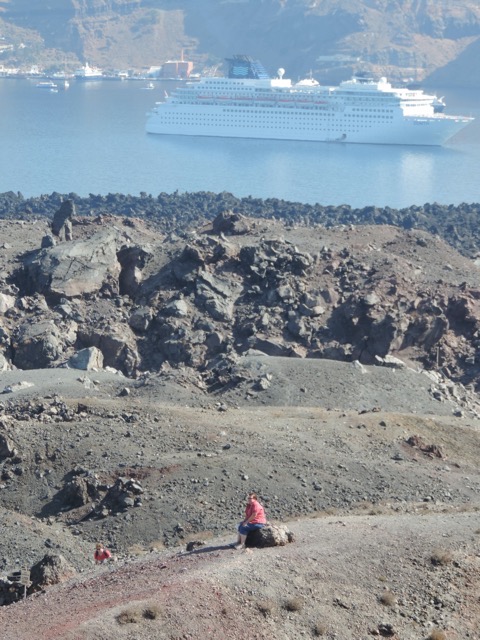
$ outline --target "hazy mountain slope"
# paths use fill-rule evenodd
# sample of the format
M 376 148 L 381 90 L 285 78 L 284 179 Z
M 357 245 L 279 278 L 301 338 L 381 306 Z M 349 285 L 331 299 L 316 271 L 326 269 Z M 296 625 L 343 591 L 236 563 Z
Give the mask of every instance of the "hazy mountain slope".
M 215 64 L 231 53 L 248 53 L 263 60 L 272 72 L 281 64 L 293 78 L 312 69 L 321 77 L 349 75 L 353 63 L 342 62 L 337 69 L 331 59 L 326 67 L 324 57 L 344 56 L 363 68 L 370 67 L 373 72 L 404 77 L 410 75 L 421 79 L 440 68 L 447 67 L 446 79 L 449 83 L 448 65 L 459 58 L 460 76 L 470 83 L 470 71 L 475 65 L 474 57 L 461 55 L 480 35 L 480 5 L 472 0 L 434 2 L 429 0 L 399 0 L 395 2 L 355 0 L 205 0 L 201 2 L 190 0 L 53 0 L 46 5 L 33 5 L 27 0 L 0 0 L 0 15 L 9 24 L 33 30 L 41 36 L 45 47 L 74 53 L 79 60 L 88 60 L 107 67 L 136 67 L 161 63 L 166 59 L 180 56 L 181 51 L 199 64 Z M 31 46 L 31 59 L 38 55 L 38 50 Z M 7 27 L 4 31 L 8 41 L 9 31 Z
M 480 40 L 478 39 L 473 42 L 457 57 L 450 62 L 445 66 L 438 69 L 428 78 L 429 82 L 442 86 L 448 85 L 462 87 L 469 86 L 480 87 L 480 68 L 478 61 L 480 58 Z

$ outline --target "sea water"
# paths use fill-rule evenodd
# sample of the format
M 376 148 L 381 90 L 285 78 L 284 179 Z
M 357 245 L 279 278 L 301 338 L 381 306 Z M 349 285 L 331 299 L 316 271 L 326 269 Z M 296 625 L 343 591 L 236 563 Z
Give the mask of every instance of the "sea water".
M 156 83 L 153 90 L 147 89 L 147 83 L 135 81 L 72 82 L 68 89 L 55 92 L 35 87 L 35 81 L 0 79 L 0 192 L 20 192 L 26 197 L 56 192 L 84 196 L 90 194 L 126 193 L 134 195 L 200 191 L 229 192 L 238 197 L 249 196 L 330 205 L 348 204 L 353 207 L 380 206 L 399 208 L 428 203 L 455 204 L 480 201 L 480 91 L 446 92 L 447 113 L 477 116 L 477 120 L 443 147 L 344 144 L 150 135 L 145 133 L 146 112 L 174 87 L 172 83 Z

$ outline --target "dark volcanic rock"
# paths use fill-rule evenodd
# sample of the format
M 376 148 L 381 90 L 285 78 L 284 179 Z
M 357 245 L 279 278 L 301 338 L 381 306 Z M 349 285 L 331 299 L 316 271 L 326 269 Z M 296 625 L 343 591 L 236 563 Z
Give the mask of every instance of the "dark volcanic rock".
M 480 207 L 480 203 L 463 203 L 457 206 L 428 203 L 422 206 L 415 205 L 399 210 L 369 206 L 357 210 L 345 205 L 337 207 L 319 204 L 312 205 L 275 199 L 237 198 L 228 193 L 216 194 L 205 192 L 180 194 L 160 193 L 156 198 L 150 195 L 136 196 L 117 194 L 106 196 L 91 195 L 83 198 L 70 193 L 68 197 L 75 205 L 77 216 L 91 216 L 100 211 L 104 214 L 132 217 L 143 216 L 146 210 L 148 219 L 156 224 L 163 231 L 179 231 L 194 227 L 199 228 L 202 222 L 214 221 L 217 216 L 229 219 L 228 212 L 254 219 L 278 219 L 290 224 L 335 226 L 341 224 L 351 225 L 387 224 L 406 229 L 421 229 L 441 237 L 466 255 L 475 256 L 480 249 L 480 231 L 477 224 Z M 62 204 L 64 196 L 56 193 L 35 198 L 24 198 L 21 194 L 7 193 L 0 194 L 0 218 L 25 219 L 38 216 L 52 218 Z
M 0 299 L 3 312 L 3 369 L 12 365 L 23 368 L 56 366 L 70 361 L 73 366 L 83 348 L 100 350 L 104 364 L 134 378 L 146 370 L 159 371 L 164 365 L 187 366 L 201 372 L 209 387 L 223 387 L 228 383 L 225 369 L 215 375 L 211 364 L 218 355 L 259 350 L 269 355 L 354 360 L 364 364 L 384 363 L 391 356 L 442 370 L 455 381 L 477 384 L 480 374 L 476 354 L 480 315 L 480 296 L 476 289 L 476 263 L 466 261 L 436 238 L 414 229 L 403 231 L 391 226 L 301 226 L 302 215 L 295 226 L 265 219 L 254 221 L 230 206 L 230 196 L 222 194 L 223 213 L 212 210 L 212 224 L 195 224 L 195 229 L 162 235 L 155 226 L 135 218 L 75 217 L 76 240 L 21 254 L 21 268 L 11 274 L 16 286 L 5 283 Z M 334 208 L 310 208 L 309 212 L 323 213 L 348 221 L 358 216 L 349 206 Z M 365 219 L 399 222 L 398 212 L 368 207 Z M 120 201 L 114 196 L 100 202 L 109 206 Z M 282 203 L 276 202 L 270 214 L 282 212 Z M 441 252 L 450 256 L 440 261 Z
M 61 357 L 65 346 L 64 335 L 52 321 L 41 321 L 36 323 L 26 323 L 20 326 L 19 330 L 13 341 L 14 356 L 13 361 L 14 365 L 21 369 L 32 369 L 47 368 Z
M 75 204 L 70 200 L 66 200 L 55 214 L 52 223 L 52 233 L 61 240 L 65 240 L 67 241 L 72 240 L 72 222 L 75 216 Z
M 67 562 L 63 555 L 50 553 L 45 555 L 43 559 L 34 565 L 31 569 L 31 578 L 32 584 L 28 591 L 32 592 L 37 591 L 45 587 L 63 582 L 73 577 L 76 573 L 75 569 Z
M 284 546 L 289 543 L 294 541 L 294 534 L 286 525 L 267 524 L 266 526 L 260 529 L 250 532 L 247 537 L 246 544 L 247 547 L 259 547 Z
M 118 291 L 119 285 L 120 265 L 117 260 L 116 231 L 105 230 L 88 239 L 87 242 L 79 240 L 60 244 L 50 249 L 42 249 L 37 253 L 26 258 L 24 262 L 25 275 L 28 280 L 30 291 L 52 296 L 70 298 L 98 292 L 107 285 L 112 291 Z

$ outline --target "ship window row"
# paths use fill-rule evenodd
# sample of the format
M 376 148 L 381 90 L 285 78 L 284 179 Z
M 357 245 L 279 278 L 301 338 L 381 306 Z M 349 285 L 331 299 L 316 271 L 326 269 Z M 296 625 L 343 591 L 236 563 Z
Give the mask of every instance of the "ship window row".
M 366 113 L 368 112 L 378 114 L 383 113 L 394 114 L 392 109 L 352 107 L 351 111 L 355 112 Z M 299 108 L 306 110 L 327 111 L 333 108 L 331 105 L 323 105 L 308 104 L 304 105 L 299 105 Z M 201 104 L 207 106 L 212 106 L 216 105 L 220 106 L 220 103 L 217 103 L 213 97 L 207 101 L 203 100 Z M 181 104 L 185 105 L 190 104 L 198 104 L 189 100 L 175 100 L 175 104 Z M 262 105 L 256 105 L 262 108 L 268 108 L 272 104 Z M 286 105 L 282 108 L 284 109 L 293 108 L 289 105 Z M 418 105 L 409 105 L 413 107 Z M 245 106 L 243 102 L 241 106 Z
M 165 124 L 171 126 L 179 125 L 182 126 L 186 126 L 191 125 L 197 127 L 200 125 L 205 126 L 212 124 L 218 127 L 223 125 L 227 129 L 231 127 L 231 125 L 240 125 L 244 126 L 246 124 L 252 129 L 259 126 L 261 126 L 263 130 L 268 129 L 278 130 L 278 123 L 272 123 L 268 126 L 258 123 L 244 123 L 240 121 L 235 122 L 227 121 L 224 123 L 213 123 L 209 122 L 199 123 L 198 121 L 192 122 L 188 122 L 166 121 Z M 350 133 L 361 132 L 365 128 L 355 127 L 350 124 L 341 123 L 343 124 L 337 125 L 330 123 L 327 130 L 331 133 L 338 133 L 340 134 L 346 132 Z M 288 125 L 285 129 L 296 131 L 304 131 L 308 132 L 317 131 L 325 131 L 324 127 L 320 126 L 314 127 L 311 123 L 299 124 L 300 123 L 294 124 L 288 123 Z
M 286 119 L 264 120 L 260 118 L 255 119 L 238 117 L 234 119 L 229 117 L 225 118 L 203 118 L 203 121 L 198 118 L 186 117 L 176 117 L 177 114 L 169 114 L 170 117 L 166 117 L 164 121 L 167 123 L 176 125 L 209 126 L 207 125 L 224 126 L 239 125 L 252 127 L 259 126 L 263 128 L 275 128 L 280 125 L 290 129 L 313 129 L 317 128 L 313 122 L 309 119 L 303 121 L 298 119 L 294 120 L 290 118 Z M 350 131 L 360 131 L 361 123 L 355 121 L 343 122 L 342 123 L 330 122 L 327 125 L 334 130 L 338 130 L 342 128 L 346 128 Z M 362 126 L 372 125 L 372 122 L 364 122 Z
M 352 110 L 353 111 L 359 111 L 364 112 L 368 111 L 369 112 L 373 111 L 377 113 L 392 113 L 394 112 L 390 109 L 377 109 L 357 108 L 353 107 Z
M 344 118 L 356 118 L 365 119 L 386 120 L 393 120 L 393 116 L 391 115 L 369 114 L 345 114 Z
M 329 105 L 325 106 L 313 105 L 298 105 L 292 101 L 292 104 L 285 104 L 282 108 L 282 113 L 284 110 L 301 109 L 305 111 L 320 111 L 325 112 L 334 110 L 334 107 Z M 226 102 L 218 102 L 212 99 L 208 100 L 203 100 L 201 103 L 202 106 L 223 106 Z M 257 102 L 254 109 L 265 109 L 269 108 L 269 113 L 277 113 L 272 110 L 272 102 L 265 104 Z M 175 100 L 173 104 L 182 105 L 189 105 L 198 106 L 200 103 L 182 100 Z M 246 102 L 239 103 L 232 99 L 230 102 L 236 105 L 249 108 L 247 107 L 252 106 L 244 103 Z M 245 108 L 233 110 L 239 112 L 245 112 Z
M 293 118 L 303 118 L 310 119 L 310 114 L 308 113 L 285 111 L 284 109 L 280 110 L 269 110 L 268 115 L 264 114 L 261 114 L 257 111 L 253 113 L 244 111 L 239 109 L 224 109 L 223 113 L 231 113 L 236 114 L 241 117 L 251 118 L 252 116 L 257 118 L 268 119 L 272 116 L 283 117 L 289 120 Z M 342 119 L 365 119 L 388 120 L 393 120 L 393 115 L 379 114 L 369 114 L 359 113 L 351 114 L 347 113 L 342 115 Z M 322 117 L 336 118 L 336 112 L 329 111 L 322 114 Z
M 360 105 L 377 107 L 379 106 L 392 108 L 398 105 L 400 101 L 384 100 L 370 100 L 361 98 L 353 100 L 346 97 L 344 100 L 345 104 L 360 104 Z
M 212 122 L 227 121 L 231 121 L 231 116 L 226 114 L 233 114 L 236 121 L 248 122 L 253 120 L 265 122 L 271 122 L 273 116 L 276 122 L 291 122 L 294 120 L 311 122 L 311 117 L 309 113 L 295 112 L 287 112 L 283 110 L 271 111 L 267 114 L 246 112 L 240 110 L 230 109 L 225 109 L 222 114 L 203 114 L 203 117 L 207 118 Z M 360 121 L 367 122 L 375 121 L 380 122 L 382 121 L 393 120 L 393 116 L 389 115 L 355 114 L 345 114 L 341 116 L 343 121 L 351 121 L 357 123 Z M 174 113 L 168 116 L 187 122 L 193 122 L 198 120 L 198 117 L 190 114 Z M 332 112 L 323 114 L 322 119 L 336 119 L 336 114 Z
M 250 120 L 253 118 L 268 121 L 270 121 L 272 117 L 276 117 L 276 121 L 281 119 L 291 121 L 293 118 L 311 120 L 311 115 L 307 113 L 283 110 L 279 110 L 275 111 L 271 110 L 267 114 L 259 113 L 258 111 L 254 112 L 246 112 L 241 110 L 229 109 L 225 109 L 222 113 L 233 113 L 238 118 L 242 118 Z M 329 112 L 322 114 L 322 118 L 335 118 L 336 114 L 332 112 Z M 212 116 L 212 118 L 219 117 L 216 115 Z

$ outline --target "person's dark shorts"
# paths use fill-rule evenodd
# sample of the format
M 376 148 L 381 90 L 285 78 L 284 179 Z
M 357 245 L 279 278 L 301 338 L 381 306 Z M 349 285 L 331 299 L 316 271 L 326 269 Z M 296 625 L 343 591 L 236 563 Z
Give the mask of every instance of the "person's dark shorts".
M 238 527 L 238 532 L 242 535 L 247 535 L 252 531 L 263 528 L 266 525 L 257 523 L 253 524 L 250 523 L 246 525 L 242 525 L 242 523 L 240 523 Z

